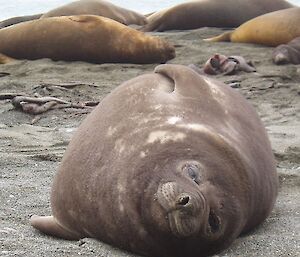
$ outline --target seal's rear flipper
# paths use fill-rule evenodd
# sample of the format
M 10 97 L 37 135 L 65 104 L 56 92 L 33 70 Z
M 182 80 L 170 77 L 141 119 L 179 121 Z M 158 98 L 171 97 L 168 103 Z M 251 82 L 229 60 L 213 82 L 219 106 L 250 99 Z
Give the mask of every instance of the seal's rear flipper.
M 42 216 L 33 215 L 30 219 L 30 224 L 35 228 L 45 234 L 60 238 L 66 239 L 69 240 L 78 240 L 83 237 L 74 232 L 72 232 L 66 229 L 59 224 L 53 216 L 48 216 L 40 217 Z
M 17 60 L 15 59 L 14 59 L 5 55 L 0 53 L 0 64 L 4 64 Z
M 7 19 L 0 22 L 0 29 L 7 27 L 24 22 L 38 19 L 43 15 L 41 12 L 40 14 L 32 15 L 20 16 Z

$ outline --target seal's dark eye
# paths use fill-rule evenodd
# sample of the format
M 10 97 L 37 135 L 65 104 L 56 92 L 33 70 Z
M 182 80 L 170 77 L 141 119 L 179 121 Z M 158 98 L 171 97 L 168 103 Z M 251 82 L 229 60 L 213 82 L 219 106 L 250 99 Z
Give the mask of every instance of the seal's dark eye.
M 194 164 L 185 164 L 183 167 L 183 171 L 186 172 L 189 177 L 197 184 L 201 183 L 200 182 L 200 175 L 199 173 L 200 171 L 198 166 Z

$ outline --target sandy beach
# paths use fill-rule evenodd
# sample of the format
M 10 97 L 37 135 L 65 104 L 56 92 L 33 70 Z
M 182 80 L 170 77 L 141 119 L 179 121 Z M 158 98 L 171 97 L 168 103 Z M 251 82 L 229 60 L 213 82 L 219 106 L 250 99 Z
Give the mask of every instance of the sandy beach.
M 300 256 L 300 96 L 300 65 L 275 66 L 270 59 L 273 48 L 249 44 L 217 43 L 208 43 L 200 40 L 221 33 L 222 29 L 205 28 L 191 31 L 174 31 L 166 33 L 152 33 L 167 39 L 176 46 L 177 57 L 169 63 L 188 65 L 193 64 L 201 66 L 214 53 L 229 55 L 240 55 L 253 62 L 257 69 L 256 73 L 241 73 L 230 76 L 219 75 L 215 77 L 232 86 L 248 99 L 256 109 L 267 129 L 276 159 L 280 183 L 280 189 L 276 205 L 270 217 L 260 226 L 250 233 L 240 237 L 226 250 L 216 256 L 256 256 L 272 257 L 287 256 Z M 0 106 L 0 256 L 6 257 L 11 256 L 107 256 L 124 257 L 133 255 L 92 239 L 85 239 L 78 241 L 59 240 L 40 234 L 29 225 L 29 219 L 32 214 L 50 215 L 50 191 L 53 178 L 65 150 L 73 133 L 87 114 L 88 110 L 71 108 L 48 111 L 38 118 L 15 109 L 9 100 L 2 100 Z M 156 65 L 112 64 L 98 65 L 80 62 L 54 62 L 48 59 L 33 61 L 20 61 L 0 66 L 0 93 L 18 93 L 30 96 L 54 96 L 71 102 L 86 101 L 101 101 L 106 95 L 123 82 L 138 75 L 152 72 Z M 65 83 L 79 84 L 68 89 L 58 86 Z

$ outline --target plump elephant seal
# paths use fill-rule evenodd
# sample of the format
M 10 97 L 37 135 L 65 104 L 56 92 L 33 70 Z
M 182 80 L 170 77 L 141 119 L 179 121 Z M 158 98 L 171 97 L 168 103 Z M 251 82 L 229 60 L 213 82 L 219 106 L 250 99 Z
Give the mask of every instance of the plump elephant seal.
M 143 31 L 155 31 L 178 30 L 194 29 L 204 27 L 236 27 L 249 20 L 260 15 L 282 9 L 294 7 L 295 6 L 283 0 L 203 0 L 199 0 L 197 1 L 192 1 L 180 4 L 175 6 L 155 13 L 147 17 L 148 22 L 149 23 L 142 28 Z
M 173 46 L 163 39 L 147 35 L 110 19 L 99 16 L 87 15 L 81 16 L 72 16 L 56 17 L 26 22 L 22 23 L 0 30 L 0 53 L 16 59 L 32 59 L 49 58 L 53 60 L 76 61 L 83 61 L 95 63 L 138 63 L 142 64 L 147 63 L 165 63 L 166 61 L 175 57 L 175 51 Z
M 41 14 L 37 14 L 35 15 L 21 16 L 15 17 L 1 21 L 0 24 L 0 29 L 16 24 L 27 21 L 38 19 L 43 15 Z
M 272 59 L 274 63 L 278 65 L 285 64 L 300 64 L 300 37 L 298 37 L 294 39 L 287 44 L 280 45 L 274 49 L 272 56 Z
M 83 122 L 72 139 L 66 151 L 52 187 L 51 202 L 53 216 L 40 217 L 32 216 L 31 223 L 34 227 L 47 234 L 67 239 L 77 239 L 85 237 L 92 237 L 116 246 L 145 256 L 174 257 L 199 257 L 214 253 L 227 247 L 240 233 L 245 232 L 259 224 L 268 216 L 273 207 L 277 193 L 278 181 L 272 152 L 266 132 L 257 114 L 242 96 L 224 84 L 199 75 L 188 67 L 177 65 L 162 65 L 155 68 L 155 73 L 140 76 L 124 83 L 107 96 Z
M 146 17 L 143 15 L 138 13 L 115 5 L 107 1 L 99 0 L 79 0 L 62 6 L 52 10 L 44 14 L 41 18 L 54 17 L 60 16 L 83 15 L 83 14 L 90 15 L 97 15 L 109 18 L 117 21 L 123 24 L 128 25 L 133 24 L 142 25 L 146 24 Z
M 269 46 L 277 46 L 281 44 L 285 44 L 289 42 L 295 38 L 300 36 L 300 7 L 295 7 L 266 14 L 255 18 L 243 24 L 237 28 L 233 31 L 227 32 L 213 38 L 205 39 L 205 41 L 214 42 L 227 41 L 243 43 L 254 43 L 261 44 Z

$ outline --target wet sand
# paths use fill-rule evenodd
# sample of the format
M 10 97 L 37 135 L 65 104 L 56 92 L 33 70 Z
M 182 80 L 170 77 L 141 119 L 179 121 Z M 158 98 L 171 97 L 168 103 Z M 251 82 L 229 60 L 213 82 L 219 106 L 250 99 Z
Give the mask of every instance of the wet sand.
M 267 129 L 276 159 L 280 182 L 280 189 L 276 205 L 270 217 L 260 226 L 249 234 L 239 237 L 230 248 L 217 256 L 264 256 L 268 257 L 285 256 L 300 256 L 300 98 L 300 65 L 274 66 L 271 61 L 272 48 L 250 44 L 214 43 L 204 42 L 200 39 L 219 34 L 221 29 L 204 28 L 190 31 L 175 31 L 167 33 L 153 33 L 167 39 L 176 45 L 177 57 L 169 63 L 188 65 L 192 64 L 201 65 L 214 53 L 229 55 L 241 55 L 253 62 L 257 69 L 256 73 L 241 73 L 231 76 L 215 76 L 219 79 L 232 85 L 254 105 Z M 78 241 L 59 240 L 40 234 L 28 225 L 31 214 L 50 215 L 50 190 L 52 181 L 63 154 L 73 133 L 87 114 L 83 109 L 64 109 L 50 111 L 41 115 L 35 123 L 31 124 L 34 116 L 15 110 L 9 100 L 0 101 L 0 256 L 111 256 L 122 257 L 132 255 L 95 240 L 85 239 Z M 68 63 L 44 59 L 35 61 L 20 61 L 0 66 L 0 72 L 6 72 L 11 75 L 0 77 L 0 93 L 21 93 L 29 95 L 52 96 L 73 102 L 80 101 L 101 101 L 107 94 L 124 81 L 139 75 L 152 71 L 156 65 L 108 64 L 98 65 L 80 62 Z M 82 84 L 70 89 L 52 86 L 71 82 Z M 47 88 L 43 84 L 52 84 Z

